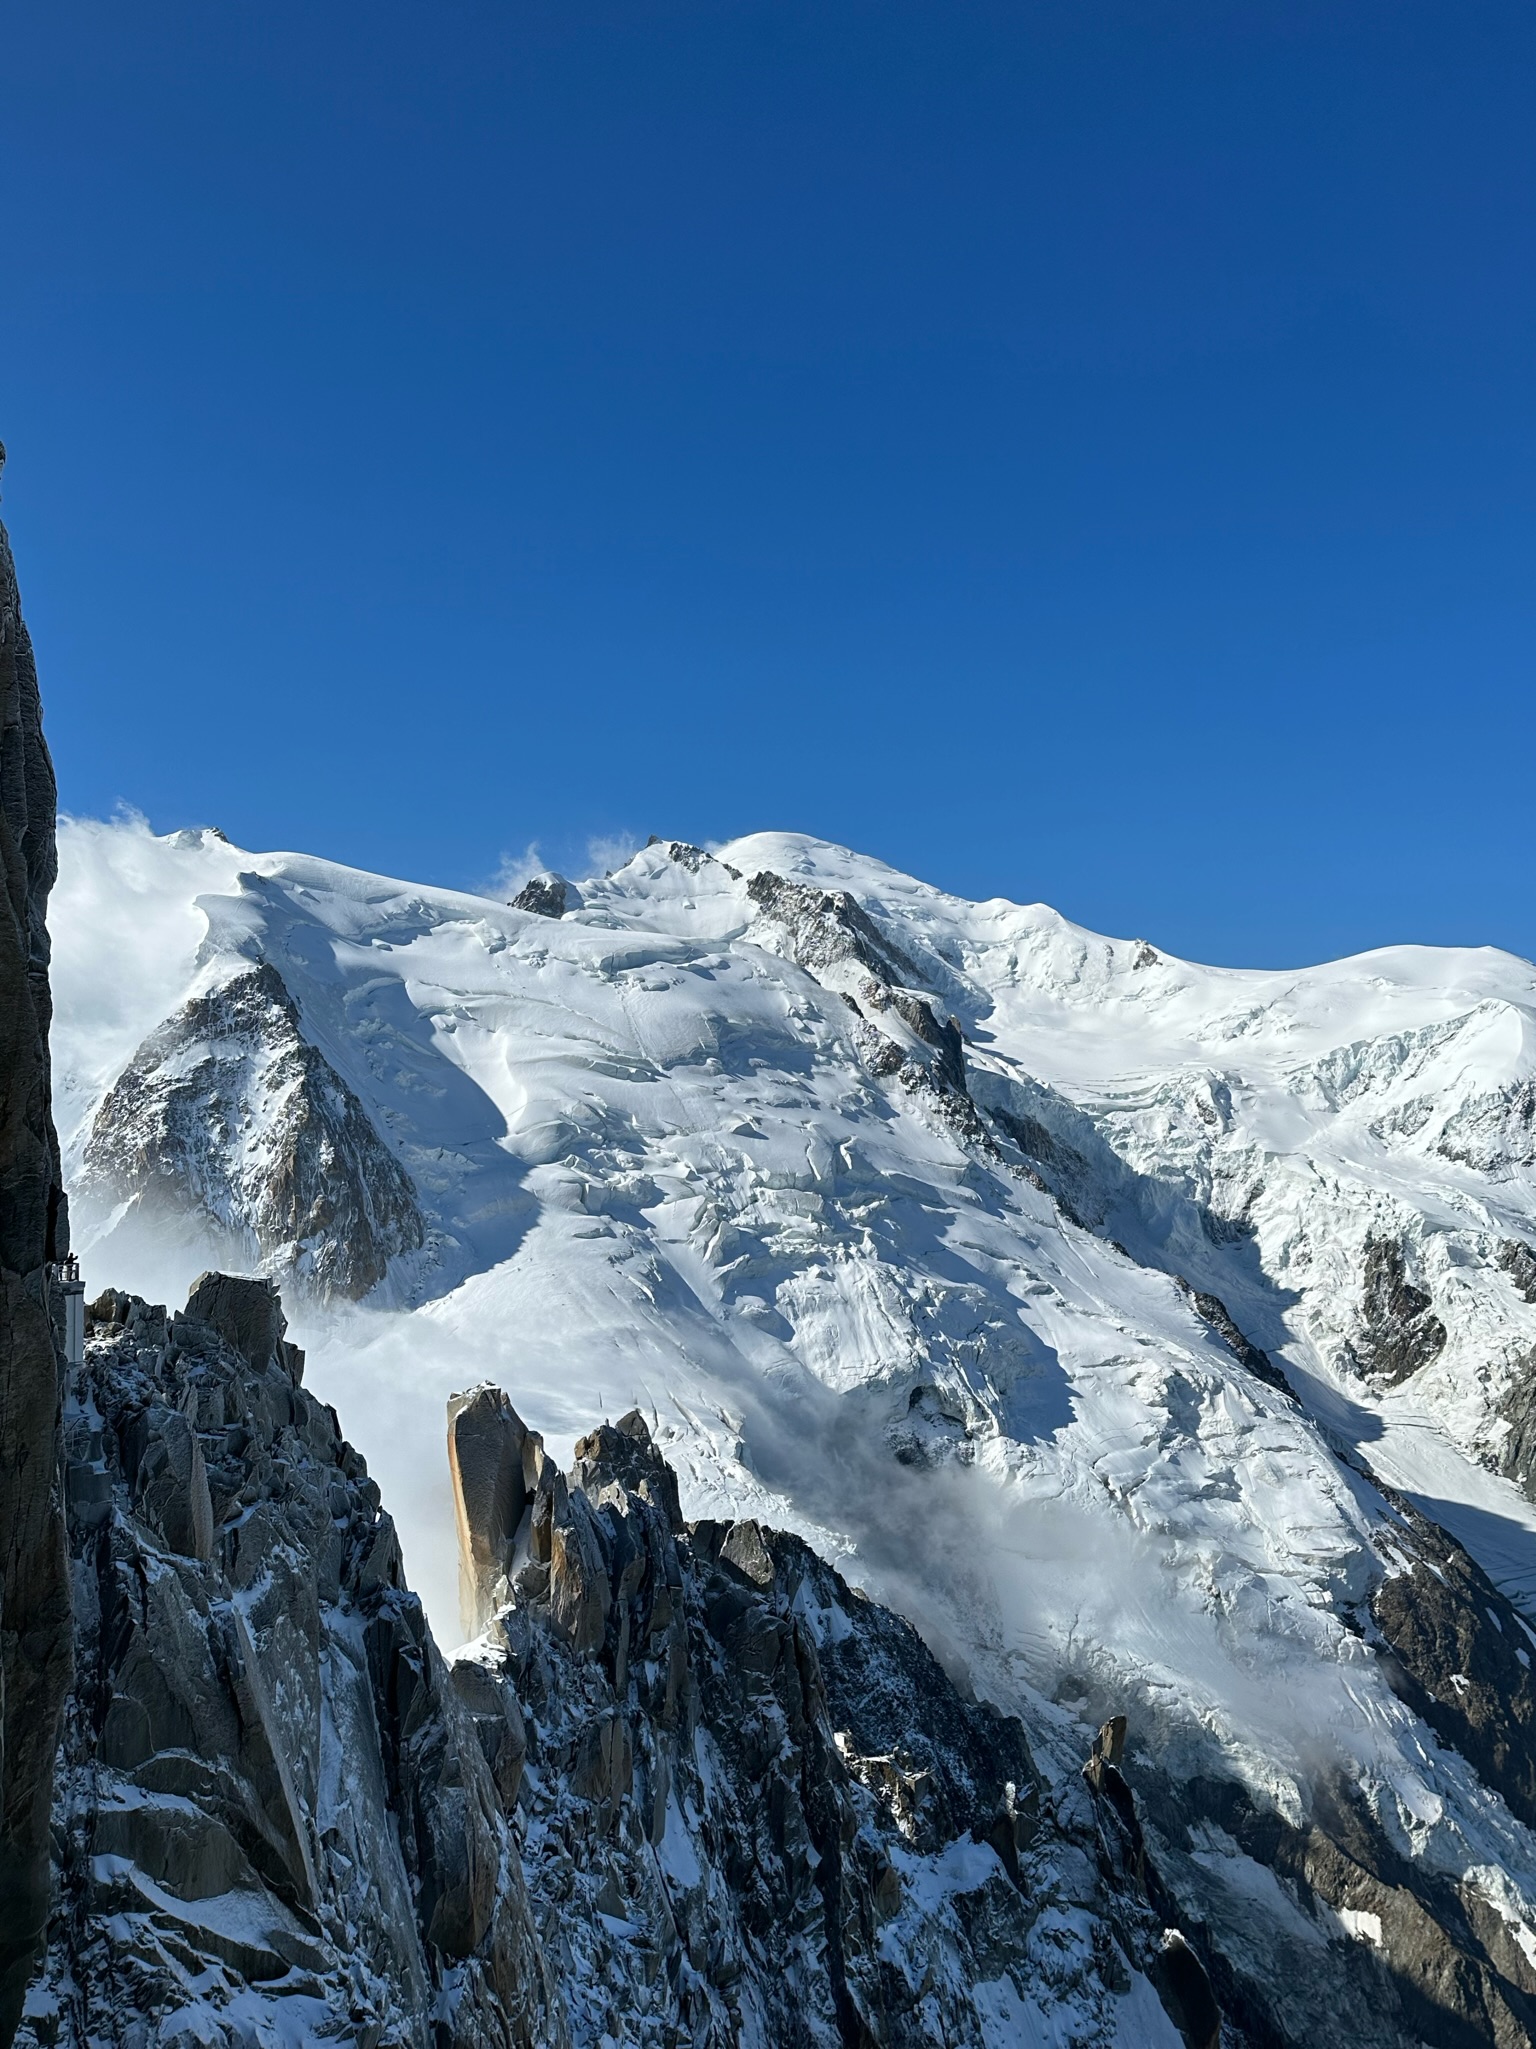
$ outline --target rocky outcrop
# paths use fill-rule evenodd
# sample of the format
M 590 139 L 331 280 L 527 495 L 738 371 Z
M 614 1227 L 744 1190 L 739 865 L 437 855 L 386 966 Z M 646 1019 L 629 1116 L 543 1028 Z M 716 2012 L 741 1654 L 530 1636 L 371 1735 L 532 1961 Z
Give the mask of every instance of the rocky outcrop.
M 727 862 L 717 862 L 716 857 L 703 848 L 687 842 L 662 840 L 661 836 L 653 834 L 647 838 L 646 847 L 664 846 L 667 858 L 673 863 L 694 874 L 700 874 L 708 864 L 718 865 L 727 876 L 739 881 L 741 873 Z
M 1507 1272 L 1521 1299 L 1528 1303 L 1536 1303 L 1536 1254 L 1528 1244 L 1519 1240 L 1504 1240 L 1499 1245 L 1496 1256 L 1497 1264 Z
M 205 1275 L 178 1316 L 111 1291 L 94 1303 L 85 1363 L 71 1374 L 64 1428 L 78 1655 L 52 1820 L 61 1866 L 45 1964 L 26 2002 L 25 2045 L 320 2040 L 409 2045 L 655 2045 L 998 2049 L 1021 2038 L 1268 2045 L 1524 2044 L 1536 2019 L 1536 1970 L 1477 1887 L 1408 1861 L 1348 1784 L 1320 1781 L 1307 1815 L 1280 1814 L 1234 1781 L 1170 1775 L 1113 1719 L 1100 1734 L 1077 1791 L 1041 1775 L 1021 1721 L 969 1696 L 900 1617 L 862 1596 L 801 1540 L 754 1521 L 685 1523 L 675 1479 L 638 1411 L 589 1433 L 562 1474 L 501 1389 L 481 1386 L 449 1405 L 449 1449 L 468 1597 L 486 1626 L 446 1667 L 403 1578 L 393 1526 L 333 1414 L 309 1395 L 271 1283 Z M 1528 1821 L 1536 1818 L 1531 1671 L 1516 1613 L 1437 1526 L 1389 1496 L 1391 1570 L 1372 1595 L 1368 1629 L 1407 1701 Z
M 1181 1277 L 1176 1277 L 1180 1287 L 1201 1319 L 1218 1335 L 1245 1369 L 1294 1401 L 1294 1396 L 1283 1372 L 1263 1350 L 1251 1342 L 1236 1323 L 1219 1297 L 1196 1289 Z
M 769 870 L 753 875 L 747 885 L 749 897 L 763 915 L 780 928 L 797 963 L 816 975 L 843 963 L 853 963 L 874 979 L 893 985 L 912 986 L 921 980 L 909 958 L 886 938 L 856 899 L 846 891 L 826 891 L 790 881 Z
M 1291 2049 L 1348 2041 L 1358 2049 L 1525 2048 L 1536 2036 L 1536 1970 L 1517 1925 L 1496 1910 L 1476 1874 L 1416 1858 L 1370 1804 L 1360 1784 L 1337 1770 L 1319 1769 L 1298 1817 L 1256 1797 L 1236 1778 L 1171 1773 L 1147 1750 L 1128 1757 L 1123 1735 L 1109 1730 L 1089 1768 L 1111 1866 L 1138 1882 L 1156 1919 L 1175 1929 L 1198 1957 L 1224 2017 L 1241 2042 Z M 1536 1817 L 1536 1699 L 1530 1665 L 1536 1641 L 1514 1608 L 1448 1534 L 1392 1490 L 1377 1489 L 1389 1525 L 1379 1542 L 1388 1566 L 1360 1620 L 1398 1695 L 1529 1826 Z M 1150 1962 L 1147 1969 L 1173 2013 L 1177 2005 Z M 1200 2028 L 1180 2021 L 1187 2041 L 1203 2040 Z
M 1507 1428 L 1499 1450 L 1500 1470 L 1518 1483 L 1527 1495 L 1536 1498 L 1536 1351 L 1523 1351 L 1512 1362 L 1507 1386 L 1499 1404 L 1499 1413 Z
M 1063 1824 L 1041 1822 L 1039 1784 L 1021 1723 L 960 1693 L 908 1624 L 855 1592 L 800 1540 L 752 1522 L 683 1524 L 674 1479 L 637 1412 L 580 1440 L 569 1476 L 545 1460 L 512 1545 L 510 1598 L 471 1655 L 486 1750 L 519 1776 L 527 1883 L 550 1962 L 566 1991 L 576 2038 L 652 2044 L 917 2045 L 1017 2040 L 1000 2018 L 1034 2008 L 1112 2035 L 1114 2001 L 1132 1982 L 1119 1937 L 1085 1945 L 1066 1969 L 1044 1869 L 1060 1864 Z M 501 1494 L 490 1530 L 468 1532 L 476 1560 L 505 1540 Z M 470 1406 L 496 1413 L 484 1390 Z
M 854 897 L 844 891 L 822 891 L 763 870 L 750 878 L 746 890 L 761 919 L 774 930 L 780 950 L 845 1000 L 855 1019 L 854 1039 L 870 1070 L 928 1098 L 950 1124 L 986 1149 L 993 1144 L 968 1091 L 963 1039 L 958 1022 L 921 983 L 920 971 L 905 952 L 886 936 Z
M 194 1220 L 242 1256 L 320 1295 L 359 1299 L 382 1281 L 391 1259 L 422 1247 L 426 1233 L 411 1182 L 341 1075 L 304 1034 L 299 1012 L 275 967 L 265 961 L 193 1000 L 150 1034 L 101 1104 L 88 1140 L 77 1188 L 83 1219 L 132 1203 L 153 1216 Z
M 1497 1179 L 1507 1179 L 1513 1169 L 1536 1164 L 1536 1082 L 1527 1076 L 1496 1092 L 1472 1098 L 1457 1107 L 1443 1123 L 1436 1148 L 1446 1158 Z
M 583 1438 L 562 1475 L 498 1389 L 455 1399 L 449 1437 L 470 1582 L 496 1605 L 492 1624 L 446 1668 L 402 1575 L 394 1528 L 333 1413 L 308 1395 L 270 1283 L 208 1274 L 179 1315 L 111 1291 L 93 1303 L 85 1363 L 71 1373 L 64 1425 L 78 1652 L 52 1817 L 60 1864 L 48 1946 L 20 2028 L 25 2047 L 331 2041 L 432 2049 L 601 2044 L 922 2049 L 952 2042 L 1003 2049 L 1027 2023 L 1114 2040 L 1119 2003 L 1158 1966 L 1163 1940 L 1142 1894 L 1093 1871 L 1089 1812 L 1046 1811 L 1023 1725 L 959 1690 L 906 1622 L 857 1594 L 801 1541 L 750 1522 L 684 1524 L 674 1477 L 636 1412 Z
M 66 1718 L 53 1825 L 62 1863 L 45 1967 L 29 1993 L 20 2041 L 39 2044 L 298 2041 L 459 2045 L 482 2049 L 565 2042 L 564 2007 L 546 1977 L 496 1767 L 402 1577 L 396 1533 L 359 1456 L 341 1437 L 334 1414 L 307 1393 L 270 1284 L 207 1275 L 179 1315 L 112 1293 L 97 1302 L 85 1364 L 72 1375 L 66 1414 L 70 1550 L 76 1597 L 77 1672 Z
M 1526 1348 L 1513 1356 L 1505 1387 L 1498 1403 L 1499 1417 L 1507 1427 L 1499 1449 L 1499 1469 L 1517 1482 L 1528 1495 L 1536 1499 L 1536 1352 Z M 1500 1242 L 1495 1257 L 1524 1303 L 1536 1303 L 1536 1252 L 1524 1241 L 1511 1239 Z
M 1147 1892 L 1199 1958 L 1224 2019 L 1223 2039 L 1259 2049 L 1310 2049 L 1347 2042 L 1354 2049 L 1527 2049 L 1536 2034 L 1536 1974 L 1514 1928 L 1473 1885 L 1406 1855 L 1346 1777 L 1323 1773 L 1310 1790 L 1305 1814 L 1284 1814 L 1233 1778 L 1176 1781 L 1143 1756 L 1127 1761 L 1125 1777 L 1134 1792 Z
M 1397 1493 L 1383 1489 L 1398 1526 L 1383 1548 L 1394 1566 L 1371 1596 L 1371 1613 L 1391 1656 L 1395 1689 L 1452 1749 L 1459 1751 L 1527 1826 L 1536 1827 L 1536 1686 L 1530 1665 L 1536 1639 L 1513 1606 L 1455 1540 Z
M 1126 1718 L 1118 1714 L 1101 1727 L 1082 1774 L 1094 1798 L 1101 1861 L 1107 1876 L 1125 1899 L 1141 1903 L 1145 1909 L 1140 1946 L 1148 1974 L 1187 2049 L 1221 2049 L 1222 2013 L 1203 1960 L 1182 1930 L 1169 1924 L 1178 1913 L 1151 1858 L 1134 1794 L 1123 1772 L 1127 1726 Z
M 554 873 L 543 873 L 530 878 L 510 901 L 510 907 L 548 918 L 557 919 L 563 917 L 570 904 L 573 893 L 566 879 Z
M 451 1399 L 448 1412 L 448 1456 L 459 1543 L 461 1621 L 466 1639 L 478 1636 L 497 1609 L 510 1597 L 509 1575 L 514 1540 L 545 1463 L 539 1439 L 525 1428 L 502 1389 L 487 1385 Z
M 48 1267 L 68 1250 L 66 1215 L 50 1101 L 47 900 L 55 877 L 55 782 L 43 731 L 37 678 L 7 535 L 0 525 L 0 856 L 5 888 L 0 910 L 0 2043 L 10 2038 L 47 1914 L 50 1782 L 60 1713 L 69 1674 L 69 1607 L 57 1454 L 60 1366 L 50 1311 Z
M 988 1101 L 986 1107 L 989 1120 L 1031 1163 L 1041 1186 L 1048 1188 L 1067 1215 L 1078 1221 L 1077 1207 L 1071 1193 L 1092 1186 L 1092 1172 L 1083 1155 L 1018 1102 Z M 1023 1094 L 1016 1087 L 1009 1094 Z
M 1438 1357 L 1448 1340 L 1445 1325 L 1434 1312 L 1430 1296 L 1408 1280 L 1402 1245 L 1395 1239 L 1372 1235 L 1365 1244 L 1359 1326 L 1349 1348 L 1359 1369 L 1393 1385 L 1407 1378 Z

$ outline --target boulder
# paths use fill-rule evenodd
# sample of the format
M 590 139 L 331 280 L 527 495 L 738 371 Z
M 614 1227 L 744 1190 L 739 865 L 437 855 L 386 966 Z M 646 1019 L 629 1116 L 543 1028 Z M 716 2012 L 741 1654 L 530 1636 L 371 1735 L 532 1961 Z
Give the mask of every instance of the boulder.
M 193 1286 L 183 1315 L 214 1330 L 251 1368 L 258 1369 L 285 1355 L 284 1336 L 287 1326 L 279 1294 L 273 1282 L 263 1277 L 239 1277 L 211 1271 L 201 1275 Z

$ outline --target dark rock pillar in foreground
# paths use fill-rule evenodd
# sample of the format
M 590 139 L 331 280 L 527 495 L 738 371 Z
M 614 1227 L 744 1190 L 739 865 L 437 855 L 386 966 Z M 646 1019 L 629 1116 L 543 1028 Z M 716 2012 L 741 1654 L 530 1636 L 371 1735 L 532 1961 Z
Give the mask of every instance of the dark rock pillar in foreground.
M 11 2040 L 48 1911 L 50 1797 L 60 1714 L 70 1672 L 69 1596 L 58 1474 L 60 1369 L 49 1310 L 48 1265 L 67 1251 L 65 1211 L 50 1103 L 47 899 L 56 873 L 54 775 L 42 731 L 39 694 L 29 638 L 21 619 L 14 566 L 4 526 L 0 526 L 0 1082 L 0 2046 Z

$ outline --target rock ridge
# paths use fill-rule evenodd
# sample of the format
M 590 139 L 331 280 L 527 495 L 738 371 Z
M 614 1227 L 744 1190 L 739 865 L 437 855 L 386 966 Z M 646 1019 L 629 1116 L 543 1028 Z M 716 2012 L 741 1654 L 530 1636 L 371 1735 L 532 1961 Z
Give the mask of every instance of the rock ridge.
M 83 1216 L 133 1205 L 164 1226 L 187 1218 L 317 1296 L 359 1300 L 382 1281 L 392 1260 L 421 1248 L 427 1235 L 409 1176 L 382 1139 L 353 1090 L 305 1033 L 298 1009 L 276 967 L 262 960 L 192 999 L 148 1036 L 101 1103 L 86 1145 L 77 1187 Z
M 53 1326 L 50 1268 L 69 1252 L 67 1212 L 51 1108 L 48 899 L 56 874 L 54 775 L 44 735 L 35 661 L 22 613 L 9 538 L 0 524 L 0 863 L 5 874 L 0 926 L 0 1946 L 0 2043 L 9 2040 L 47 1915 L 50 1787 L 57 1728 L 69 1675 L 69 1605 L 57 1452 L 61 1362 Z
M 394 1526 L 333 1412 L 306 1392 L 276 1292 L 266 1280 L 205 1274 L 180 1314 L 110 1291 L 94 1302 L 84 1363 L 71 1373 L 65 1424 L 77 1672 L 67 1709 L 53 1819 L 60 1869 L 45 1966 L 28 1993 L 21 2043 L 67 2045 L 332 2041 L 524 2049 L 567 2042 L 562 1999 L 545 1974 L 511 1830 L 473 1721 L 404 1581 Z
M 484 1386 L 450 1405 L 450 1440 L 468 1587 L 489 1618 L 479 1637 L 445 1662 L 405 1581 L 393 1525 L 333 1412 L 310 1395 L 272 1283 L 208 1273 L 178 1314 L 111 1290 L 92 1303 L 84 1362 L 70 1372 L 64 1430 L 77 1649 L 52 1818 L 60 1865 L 47 1952 L 18 2036 L 25 2047 L 329 2041 L 490 2049 L 602 2044 L 922 2049 L 1012 2042 L 1026 2015 L 1112 2040 L 1122 2000 L 1147 2000 L 1145 2040 L 1172 2049 L 1178 2037 L 1152 1989 L 1166 1939 L 1146 1896 L 1095 1860 L 1089 1795 L 1047 1801 L 1022 1723 L 958 1689 L 907 1622 L 857 1593 L 801 1540 L 757 1523 L 685 1522 L 674 1477 L 638 1411 L 589 1432 L 562 1474 L 501 1390 Z

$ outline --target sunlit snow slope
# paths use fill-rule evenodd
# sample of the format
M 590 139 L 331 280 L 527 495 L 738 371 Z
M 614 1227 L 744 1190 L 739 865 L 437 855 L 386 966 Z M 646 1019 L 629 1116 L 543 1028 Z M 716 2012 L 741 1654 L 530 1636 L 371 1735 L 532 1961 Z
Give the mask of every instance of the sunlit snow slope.
M 1474 1896 L 1528 1968 L 1536 1959 L 1536 1846 L 1524 1823 L 1391 1685 L 1370 1603 L 1402 1562 L 1402 1520 L 1373 1475 L 1447 1529 L 1536 1622 L 1536 1513 L 1524 1488 L 1536 1319 L 1536 973 L 1507 954 L 1400 949 L 1278 974 L 1205 969 L 1083 931 L 1042 906 L 961 902 L 839 847 L 766 833 L 713 852 L 654 842 L 617 873 L 566 889 L 564 916 L 392 881 L 295 855 L 244 854 L 215 835 L 79 823 L 65 830 L 56 907 L 57 1097 L 87 1279 L 173 1300 L 212 1258 L 318 1278 L 325 1209 L 289 1185 L 331 1171 L 385 1278 L 354 1307 L 337 1286 L 290 1302 L 314 1387 L 336 1403 L 396 1511 L 440 1634 L 453 1636 L 452 1539 L 441 1438 L 445 1395 L 491 1376 L 562 1453 L 595 1414 L 641 1404 L 682 1480 L 688 1513 L 751 1513 L 800 1529 L 912 1615 L 983 1692 L 1032 1707 L 1075 1756 L 1084 1726 L 1123 1708 L 1149 1761 L 1174 1779 L 1219 1769 L 1292 1822 L 1338 1766 L 1400 1852 Z M 1214 1925 L 1267 1879 L 1218 1828 L 1183 1873 Z M 1276 1943 L 1307 1943 L 1270 1901 Z

